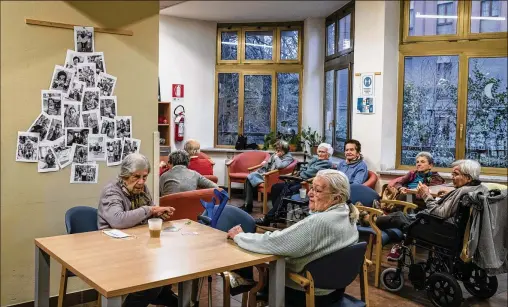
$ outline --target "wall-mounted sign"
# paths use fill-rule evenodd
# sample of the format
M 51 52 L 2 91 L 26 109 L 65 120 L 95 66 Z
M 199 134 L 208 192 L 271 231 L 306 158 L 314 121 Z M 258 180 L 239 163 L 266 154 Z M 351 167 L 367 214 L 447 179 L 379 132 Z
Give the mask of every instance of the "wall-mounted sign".
M 172 84 L 172 98 L 174 102 L 183 102 L 184 96 L 184 85 L 182 84 Z
M 365 73 L 361 75 L 361 81 L 362 81 L 361 85 L 362 93 L 361 91 L 361 96 L 373 96 L 374 94 L 374 74 L 372 73 Z

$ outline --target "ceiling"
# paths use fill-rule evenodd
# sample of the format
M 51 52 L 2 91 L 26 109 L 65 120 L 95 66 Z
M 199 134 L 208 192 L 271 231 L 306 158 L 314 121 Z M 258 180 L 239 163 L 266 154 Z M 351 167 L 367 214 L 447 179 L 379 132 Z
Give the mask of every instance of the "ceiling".
M 159 14 L 170 16 L 193 19 L 210 21 L 214 21 L 222 23 L 233 22 L 270 22 L 299 21 L 309 18 L 324 17 L 328 16 L 350 1 L 160 1 L 161 10 Z

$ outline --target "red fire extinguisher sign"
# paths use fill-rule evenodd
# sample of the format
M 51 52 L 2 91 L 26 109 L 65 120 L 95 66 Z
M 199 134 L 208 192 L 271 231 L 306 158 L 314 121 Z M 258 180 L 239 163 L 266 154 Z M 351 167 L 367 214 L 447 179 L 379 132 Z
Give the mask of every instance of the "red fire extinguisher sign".
M 172 84 L 172 95 L 173 101 L 178 102 L 183 102 L 184 96 L 184 85 L 182 84 Z

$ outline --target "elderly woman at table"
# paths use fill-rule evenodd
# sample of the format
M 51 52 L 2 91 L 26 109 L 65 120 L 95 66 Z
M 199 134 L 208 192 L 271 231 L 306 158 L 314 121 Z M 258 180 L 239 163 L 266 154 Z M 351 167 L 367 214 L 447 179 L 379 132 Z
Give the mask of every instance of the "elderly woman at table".
M 332 167 L 332 163 L 330 159 L 334 151 L 333 147 L 329 144 L 325 143 L 320 143 L 317 149 L 317 156 L 310 160 L 308 164 L 300 170 L 300 172 L 296 175 L 304 180 L 308 180 L 316 176 L 317 172 L 324 169 L 328 169 Z M 277 183 L 272 186 L 270 194 L 272 202 L 272 208 L 265 217 L 256 219 L 256 224 L 267 226 L 274 220 L 276 213 L 281 203 L 280 197 L 284 188 L 286 187 L 286 183 Z M 291 194 L 287 195 L 288 197 L 293 194 L 297 194 L 302 185 L 298 182 L 294 182 L 287 186 Z
M 275 146 L 275 152 L 268 161 L 263 161 L 261 167 L 254 172 L 250 173 L 247 177 L 244 188 L 245 198 L 245 204 L 240 208 L 247 212 L 251 214 L 253 207 L 253 199 L 255 188 L 259 185 L 264 182 L 263 174 L 270 171 L 277 169 L 284 169 L 292 163 L 294 159 L 289 152 L 289 144 L 285 141 L 281 140 L 276 142 Z
M 146 157 L 137 153 L 133 153 L 126 156 L 121 164 L 119 176 L 103 188 L 99 201 L 98 210 L 98 229 L 114 228 L 121 229 L 133 227 L 142 224 L 146 224 L 148 219 L 152 217 L 160 217 L 167 220 L 174 213 L 174 208 L 170 207 L 162 207 L 154 206 L 149 190 L 145 183 L 150 172 L 150 163 Z M 134 293 L 128 295 L 123 304 L 123 307 L 145 307 L 151 304 L 156 305 L 177 306 L 178 301 L 171 289 L 170 285 L 166 286 L 160 287 Z
M 279 230 L 262 234 L 256 233 L 244 233 L 239 225 L 229 230 L 228 235 L 242 248 L 256 253 L 280 255 L 286 257 L 286 267 L 290 272 L 301 273 L 307 264 L 326 255 L 341 249 L 357 242 L 359 237 L 356 225 L 358 217 L 358 210 L 351 204 L 346 202 L 350 197 L 350 191 L 349 180 L 345 174 L 336 170 L 320 170 L 313 181 L 313 185 L 309 193 L 309 207 L 311 215 L 303 220 L 283 230 Z M 290 280 L 286 280 L 286 304 L 290 305 L 305 306 L 305 292 L 300 286 Z M 344 291 L 321 289 L 316 289 L 316 306 L 327 306 L 341 298 Z

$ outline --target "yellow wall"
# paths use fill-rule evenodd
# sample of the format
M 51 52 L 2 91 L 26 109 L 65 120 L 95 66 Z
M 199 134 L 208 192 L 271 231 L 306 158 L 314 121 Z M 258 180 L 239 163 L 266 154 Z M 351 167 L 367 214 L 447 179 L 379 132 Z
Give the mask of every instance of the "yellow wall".
M 132 29 L 134 36 L 124 36 L 96 33 L 95 50 L 104 52 L 107 72 L 118 78 L 115 90 L 119 102 L 118 115 L 133 115 L 133 136 L 142 140 L 141 151 L 153 162 L 153 131 L 157 131 L 158 37 L 158 1 L 85 1 L 81 2 L 43 1 L 1 1 L 1 235 L 1 306 L 33 300 L 34 264 L 34 238 L 65 234 L 64 215 L 67 209 L 77 205 L 96 206 L 101 187 L 115 176 L 119 167 L 107 168 L 104 162 L 100 162 L 99 183 L 93 185 L 69 184 L 70 166 L 56 173 L 38 173 L 36 163 L 15 163 L 15 155 L 17 131 L 26 131 L 41 111 L 40 91 L 48 88 L 54 66 L 63 64 L 67 50 L 74 47 L 72 30 L 26 25 L 24 19 L 28 18 L 99 27 Z M 51 295 L 56 295 L 60 266 L 51 261 Z M 71 278 L 68 292 L 82 289 L 87 286 L 75 278 Z

